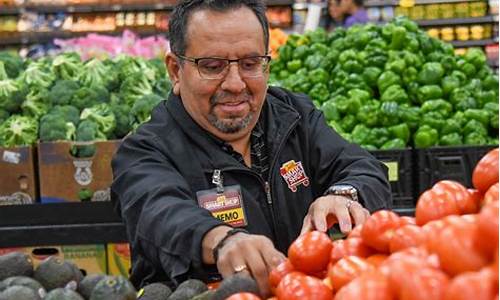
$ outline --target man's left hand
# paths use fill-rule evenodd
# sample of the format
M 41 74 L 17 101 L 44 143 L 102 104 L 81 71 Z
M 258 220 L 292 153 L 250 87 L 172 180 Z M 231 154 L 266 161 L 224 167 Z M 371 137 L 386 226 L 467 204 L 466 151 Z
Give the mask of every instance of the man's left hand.
M 347 233 L 351 231 L 353 227 L 353 223 L 357 225 L 363 224 L 370 215 L 369 211 L 362 206 L 359 202 L 351 200 L 349 197 L 337 195 L 327 195 L 316 199 L 311 205 L 303 223 L 301 234 L 313 230 L 317 230 L 323 232 L 327 231 L 327 215 L 333 215 L 337 218 L 340 228 L 343 233 Z

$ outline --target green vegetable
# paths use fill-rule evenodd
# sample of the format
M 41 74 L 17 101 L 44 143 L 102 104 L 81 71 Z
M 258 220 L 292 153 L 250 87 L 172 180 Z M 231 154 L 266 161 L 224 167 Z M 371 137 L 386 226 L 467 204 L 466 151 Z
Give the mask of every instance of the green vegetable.
M 366 83 L 372 88 L 377 86 L 377 82 L 378 78 L 382 72 L 382 70 L 376 67 L 368 67 L 364 69 L 362 76 Z
M 380 106 L 380 102 L 373 100 L 369 101 L 368 101 L 361 107 L 356 115 L 357 120 L 363 124 L 369 127 L 373 127 L 377 126 L 379 122 L 378 115 L 378 111 Z
M 401 140 L 406 144 L 409 140 L 410 136 L 410 130 L 407 124 L 405 123 L 401 123 L 401 124 L 390 126 L 388 129 L 391 136 L 392 137 Z
M 423 103 L 428 100 L 438 99 L 442 98 L 443 94 L 442 89 L 437 85 L 426 85 L 419 88 L 417 94 L 418 99 L 420 103 Z
M 480 132 L 473 132 L 471 133 L 466 135 L 464 139 L 464 143 L 467 145 L 487 145 L 489 141 L 488 140 L 487 136 L 479 133 Z
M 464 113 L 466 118 L 469 120 L 474 120 L 478 121 L 486 127 L 488 127 L 488 126 L 490 122 L 490 114 L 487 110 L 473 109 L 466 109 Z
M 444 116 L 439 113 L 440 112 L 431 111 L 431 112 L 424 113 L 420 122 L 420 126 L 427 125 L 435 129 L 440 130 L 444 127 L 446 121 L 445 120 Z
M 450 133 L 445 135 L 442 135 L 439 141 L 439 144 L 445 146 L 455 146 L 462 145 L 463 143 L 462 137 L 459 133 L 455 132 L 454 133 Z
M 384 143 L 380 148 L 382 150 L 401 149 L 407 148 L 406 147 L 406 143 L 404 140 L 397 138 L 393 139 L 392 139 Z
M 441 83 L 442 89 L 444 96 L 449 96 L 452 92 L 455 89 L 460 87 L 460 81 L 457 77 L 451 76 L 447 76 L 443 78 Z
M 398 103 L 394 102 L 385 102 L 381 104 L 380 109 L 378 112 L 378 117 L 380 124 L 387 127 L 388 126 L 395 125 L 400 123 L 399 119 L 400 115 L 399 107 Z
M 398 75 L 391 71 L 384 71 L 379 77 L 377 83 L 379 90 L 380 93 L 383 94 L 385 90 L 389 87 L 393 85 L 400 85 L 401 83 L 401 79 Z
M 418 129 L 414 136 L 414 143 L 415 147 L 420 148 L 427 148 L 433 146 L 437 144 L 439 135 L 437 130 L 426 125 L 423 125 Z
M 352 115 L 347 115 L 342 119 L 340 123 L 343 130 L 343 131 L 348 132 L 352 132 L 352 131 L 357 124 L 357 122 L 356 118 Z
M 402 104 L 404 103 L 408 103 L 409 101 L 408 96 L 405 91 L 401 86 L 397 85 L 392 85 L 385 90 L 381 97 L 381 101 L 384 102 L 394 102 Z
M 447 118 L 451 113 L 453 109 L 452 105 L 448 102 L 442 99 L 439 99 L 435 100 L 429 100 L 424 102 L 421 107 L 421 111 L 424 113 L 432 112 L 436 112 L 440 113 L 443 117 Z
M 450 118 L 446 120 L 445 123 L 442 128 L 440 133 L 443 135 L 445 135 L 453 133 L 461 133 L 462 131 L 462 127 L 461 122 L 454 118 Z
M 470 134 L 475 132 L 486 137 L 488 132 L 485 126 L 480 122 L 474 119 L 472 119 L 468 121 L 467 122 L 464 127 L 463 130 L 464 135 L 466 136 Z
M 135 130 L 138 126 L 143 123 L 149 121 L 153 108 L 159 104 L 163 99 L 155 94 L 151 94 L 144 96 L 135 103 L 130 111 L 132 126 Z
M 301 60 L 297 59 L 290 61 L 287 64 L 287 70 L 292 73 L 297 71 L 302 67 L 302 63 Z
M 100 103 L 102 104 L 97 104 L 89 108 L 85 108 L 81 113 L 80 118 L 82 120 L 90 120 L 94 122 L 98 125 L 99 131 L 103 133 L 108 136 L 113 132 L 116 126 L 116 119 L 108 103 Z
M 360 145 L 363 144 L 367 143 L 369 140 L 370 129 L 366 127 L 366 126 L 362 124 L 357 124 L 354 128 L 351 134 L 352 140 L 355 143 Z
M 418 75 L 418 82 L 424 85 L 431 85 L 440 84 L 444 74 L 444 70 L 441 64 L 436 62 L 429 62 L 424 64 L 421 70 Z
M 33 118 L 27 116 L 13 115 L 6 120 L 0 124 L 0 145 L 4 147 L 28 146 L 33 144 L 36 142 L 38 135 L 38 122 Z
M 327 121 L 334 120 L 340 120 L 340 115 L 337 105 L 334 101 L 330 100 L 328 100 L 321 105 L 321 108 L 320 108 L 323 113 L 324 114 Z
M 72 122 L 68 122 L 63 118 L 65 117 L 55 113 L 53 114 L 48 114 L 44 116 L 40 119 L 40 130 L 39 134 L 40 136 L 40 140 L 46 142 L 50 141 L 69 140 L 73 140 L 75 136 L 76 130 L 75 126 Z
M 75 81 L 65 80 L 58 80 L 50 90 L 48 97 L 49 100 L 52 105 L 67 105 L 71 103 L 71 100 L 80 87 Z
M 487 60 L 486 56 L 482 50 L 478 48 L 469 48 L 466 53 L 464 57 L 465 61 L 471 64 L 478 70 L 483 66 L 485 65 Z

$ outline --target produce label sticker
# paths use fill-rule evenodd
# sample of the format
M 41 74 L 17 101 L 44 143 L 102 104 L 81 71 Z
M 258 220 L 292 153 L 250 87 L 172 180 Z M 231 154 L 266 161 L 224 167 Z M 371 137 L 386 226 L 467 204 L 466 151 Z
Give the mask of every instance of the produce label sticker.
M 388 168 L 388 177 L 389 181 L 398 181 L 399 179 L 399 167 L 398 162 L 384 162 L 384 163 Z
M 224 193 L 217 193 L 217 189 L 203 190 L 196 193 L 199 206 L 210 211 L 214 217 L 233 227 L 243 227 L 247 225 L 247 221 L 244 209 L 240 186 L 238 185 L 234 185 L 232 186 L 224 187 Z
M 283 178 L 286 182 L 289 188 L 292 192 L 296 192 L 298 186 L 302 184 L 306 187 L 309 186 L 309 179 L 305 173 L 302 163 L 300 161 L 296 162 L 294 160 L 290 160 L 282 165 L 280 169 L 280 173 Z
M 19 164 L 21 159 L 21 153 L 9 151 L 4 151 L 2 157 L 3 161 L 14 164 Z

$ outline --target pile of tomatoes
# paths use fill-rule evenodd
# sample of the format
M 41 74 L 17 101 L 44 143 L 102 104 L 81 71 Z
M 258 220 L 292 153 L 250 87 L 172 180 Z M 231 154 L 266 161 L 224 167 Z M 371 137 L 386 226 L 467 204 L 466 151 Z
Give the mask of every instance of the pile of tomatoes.
M 332 241 L 327 234 L 315 231 L 300 236 L 289 248 L 288 259 L 271 272 L 269 282 L 277 300 L 333 300 L 398 300 L 463 300 L 489 300 L 498 299 L 498 251 L 499 231 L 498 168 L 499 149 L 494 149 L 481 159 L 472 174 L 474 189 L 469 189 L 456 182 L 445 180 L 439 182 L 420 196 L 416 209 L 416 217 L 401 217 L 393 212 L 385 210 L 377 211 L 362 225 L 356 226 L 346 239 Z M 259 299 L 249 294 L 247 298 L 242 295 L 236 299 Z

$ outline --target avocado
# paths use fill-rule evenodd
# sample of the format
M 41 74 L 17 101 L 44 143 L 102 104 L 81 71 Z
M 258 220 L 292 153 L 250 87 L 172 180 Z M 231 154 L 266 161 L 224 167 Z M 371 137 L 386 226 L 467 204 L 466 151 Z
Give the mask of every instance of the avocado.
M 72 263 L 67 261 L 63 261 L 58 257 L 54 256 L 50 256 L 43 261 L 41 263 L 36 269 L 34 273 L 34 278 L 44 286 L 47 291 L 60 287 L 66 287 L 64 286 L 74 280 L 77 284 L 82 280 L 83 276 L 80 270 Z
M 132 285 L 127 279 L 122 276 L 107 276 L 97 283 L 91 294 L 90 300 L 136 300 L 136 291 Z
M 7 254 L 0 256 L 0 281 L 1 281 L 9 277 L 16 276 L 26 276 L 31 277 L 33 274 L 33 264 L 30 256 L 24 253 L 18 252 L 12 252 Z
M 168 299 L 169 300 L 188 300 L 208 290 L 207 286 L 202 281 L 195 279 L 190 279 L 186 281 L 185 281 L 178 286 L 174 293 L 172 293 Z
M 0 300 L 41 300 L 40 296 L 33 290 L 31 288 L 24 286 L 11 286 L 4 290 L 5 291 L 0 292 Z
M 248 275 L 242 274 L 240 273 L 224 279 L 214 294 L 212 300 L 223 300 L 229 297 L 234 294 L 242 292 L 248 292 L 260 296 L 260 292 L 258 286 L 256 282 L 253 278 Z
M 25 286 L 32 289 L 33 290 L 39 295 L 42 297 L 46 293 L 44 287 L 37 281 L 32 278 L 24 276 L 13 276 L 15 277 L 10 277 L 4 280 L 3 283 L 7 286 L 5 287 L 16 286 Z
M 145 300 L 165 300 L 172 294 L 172 290 L 166 285 L 162 283 L 153 283 L 148 285 L 141 289 L 139 293 L 138 299 Z
M 76 292 L 70 289 L 62 288 L 57 288 L 52 290 L 47 294 L 43 300 L 84 300 L 84 298 Z
M 85 276 L 78 286 L 77 290 L 79 294 L 83 296 L 85 299 L 89 299 L 94 288 L 98 283 L 100 281 L 106 277 L 106 275 L 100 274 L 91 274 L 93 275 L 89 275 Z
M 213 296 L 215 292 L 215 290 L 208 290 L 190 299 L 193 300 L 212 300 Z

